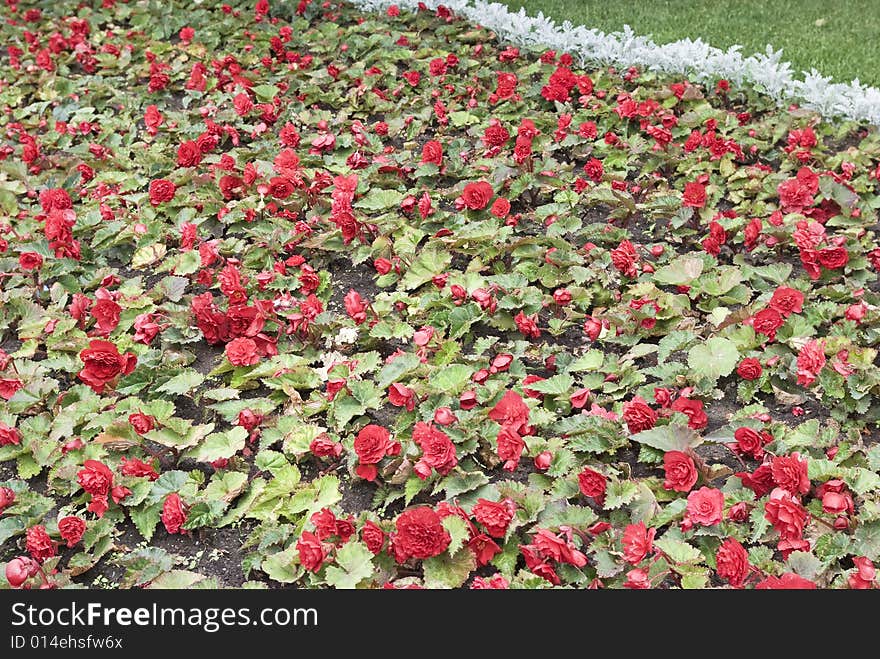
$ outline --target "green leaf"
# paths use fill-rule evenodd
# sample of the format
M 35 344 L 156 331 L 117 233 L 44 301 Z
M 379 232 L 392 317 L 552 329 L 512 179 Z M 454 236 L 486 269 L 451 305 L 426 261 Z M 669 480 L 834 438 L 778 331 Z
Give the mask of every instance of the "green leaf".
M 688 366 L 697 378 L 708 380 L 713 383 L 721 376 L 726 376 L 733 372 L 739 359 L 739 353 L 734 342 L 721 337 L 712 337 L 707 341 L 694 346 L 688 351 Z
M 679 256 L 666 265 L 656 269 L 653 277 L 655 281 L 662 284 L 675 285 L 687 285 L 691 283 L 701 275 L 704 265 L 702 258 L 693 256 Z
M 452 259 L 451 251 L 439 251 L 430 247 L 423 250 L 410 266 L 403 276 L 400 285 L 402 289 L 407 291 L 415 289 L 430 281 L 433 277 L 446 271 Z
M 255 464 L 258 469 L 262 471 L 269 471 L 274 473 L 279 469 L 283 468 L 289 465 L 287 460 L 281 452 L 270 450 L 263 450 L 258 452 L 255 458 Z
M 333 475 L 325 475 L 311 482 L 299 489 L 285 505 L 283 509 L 285 516 L 292 519 L 296 515 L 302 513 L 307 517 L 325 507 L 331 506 L 341 500 L 342 496 L 339 487 L 339 479 Z
M 660 339 L 657 357 L 658 362 L 664 362 L 672 353 L 685 348 L 698 339 L 697 335 L 693 332 L 689 331 L 673 330 Z
M 136 585 L 146 584 L 166 572 L 172 569 L 174 564 L 174 557 L 162 548 L 156 547 L 145 547 L 120 555 L 119 564 L 126 568 L 126 572 L 118 586 L 122 588 L 130 588 Z
M 430 589 L 451 589 L 458 588 L 464 584 L 470 574 L 477 566 L 473 552 L 466 548 L 462 548 L 452 556 L 445 552 L 438 556 L 423 560 L 425 586 Z
M 170 589 L 174 590 L 191 588 L 197 583 L 206 579 L 207 577 L 199 573 L 186 570 L 172 570 L 159 576 L 150 582 L 146 587 L 148 589 Z
M 430 379 L 432 391 L 437 391 L 457 395 L 461 393 L 469 383 L 472 375 L 474 371 L 471 367 L 464 364 L 451 364 L 440 369 L 432 375 Z
M 187 393 L 202 384 L 205 379 L 204 375 L 192 369 L 185 369 L 178 374 L 167 381 L 155 389 L 159 393 L 165 393 L 173 395 L 179 395 Z
M 860 525 L 853 534 L 853 544 L 851 551 L 854 555 L 865 556 L 873 561 L 880 560 L 880 521 L 874 521 Z
M 131 268 L 137 270 L 157 262 L 161 260 L 165 255 L 167 251 L 167 246 L 163 243 L 154 243 L 142 247 L 136 250 L 131 260 Z
M 702 443 L 702 438 L 687 426 L 678 425 L 659 426 L 631 435 L 631 439 L 637 442 L 665 452 L 672 451 L 685 451 L 689 448 L 693 448 Z
M 527 385 L 529 389 L 545 394 L 558 395 L 566 394 L 570 392 L 574 384 L 574 378 L 570 375 L 566 373 L 560 373 L 544 380 Z
M 631 502 L 638 495 L 638 486 L 634 481 L 614 481 L 609 484 L 606 491 L 606 496 L 604 506 L 606 510 L 613 510 Z
M 469 536 L 469 530 L 467 525 L 463 519 L 456 515 L 450 515 L 442 519 L 442 525 L 449 533 L 451 537 L 451 542 L 447 549 L 450 554 L 455 554 L 463 545 L 465 541 Z
M 242 472 L 232 471 L 224 471 L 215 473 L 212 477 L 210 482 L 203 492 L 203 496 L 209 501 L 220 501 L 227 505 L 237 497 L 246 487 L 248 480 L 248 475 Z
M 426 482 L 415 475 L 411 475 L 406 481 L 404 487 L 404 505 L 408 505 L 426 486 Z
M 282 447 L 285 454 L 295 456 L 300 456 L 309 453 L 311 443 L 327 429 L 322 426 L 311 424 L 297 423 L 292 429 L 284 435 Z
M 811 553 L 802 551 L 792 551 L 786 562 L 791 570 L 798 575 L 806 579 L 815 580 L 824 569 L 826 565 Z
M 182 489 L 189 479 L 189 473 L 181 470 L 164 471 L 153 484 L 150 493 L 147 498 L 147 503 L 162 503 L 167 495 L 171 493 L 178 492 Z
M 597 519 L 596 513 L 590 508 L 585 506 L 569 505 L 565 500 L 550 502 L 539 516 L 539 522 L 542 527 L 557 529 L 561 526 L 569 526 L 580 529 L 585 529 L 594 523 Z
M 667 534 L 654 542 L 655 546 L 668 555 L 671 560 L 676 563 L 696 563 L 703 561 L 703 556 L 700 551 L 688 543 L 676 538 L 670 537 Z
M 363 542 L 351 540 L 336 552 L 336 565 L 331 565 L 326 568 L 325 577 L 328 584 L 338 589 L 354 589 L 360 583 L 374 574 L 374 567 L 372 563 L 373 555 Z
M 141 508 L 129 508 L 129 514 L 133 522 L 141 535 L 145 540 L 150 541 L 160 520 L 162 508 L 162 503 L 157 503 L 150 505 L 146 505 Z
M 571 372 L 595 371 L 601 368 L 604 360 L 604 354 L 601 350 L 591 349 L 576 359 L 569 365 L 567 370 Z
M 267 557 L 261 564 L 261 568 L 271 579 L 280 583 L 292 583 L 301 577 L 304 571 L 298 564 L 298 553 L 294 544 L 284 550 Z
M 390 363 L 383 367 L 378 376 L 377 381 L 377 386 L 383 389 L 395 382 L 399 382 L 404 375 L 413 371 L 421 365 L 421 361 L 417 355 L 410 353 L 406 353 L 397 357 Z
M 460 495 L 469 492 L 489 483 L 489 479 L 485 473 L 481 471 L 469 472 L 463 472 L 456 470 L 437 483 L 433 491 L 434 496 L 440 492 L 445 492 L 446 500 L 451 500 Z
M 6 541 L 15 536 L 25 532 L 27 525 L 24 520 L 19 517 L 10 517 L 6 517 L 0 518 L 0 545 L 3 545 Z
M 252 87 L 252 90 L 259 100 L 264 102 L 271 101 L 280 91 L 278 87 L 268 84 L 263 84 Z
M 187 451 L 183 456 L 201 462 L 212 462 L 219 459 L 228 458 L 233 456 L 244 448 L 248 433 L 246 429 L 240 426 L 234 426 L 229 431 L 210 434 L 201 445 Z
M 362 198 L 354 204 L 355 208 L 371 211 L 382 211 L 397 208 L 404 197 L 404 194 L 396 190 L 376 188 L 374 187 Z

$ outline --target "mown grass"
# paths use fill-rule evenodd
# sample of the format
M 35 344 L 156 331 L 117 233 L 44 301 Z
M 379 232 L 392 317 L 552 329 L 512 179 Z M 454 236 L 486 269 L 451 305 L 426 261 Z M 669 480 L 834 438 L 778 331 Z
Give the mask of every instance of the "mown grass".
M 541 11 L 559 22 L 566 20 L 607 31 L 617 31 L 628 23 L 637 34 L 652 35 L 655 42 L 664 43 L 688 37 L 701 39 L 721 49 L 740 43 L 746 55 L 764 50 L 767 44 L 784 51 L 784 57 L 799 71 L 814 68 L 840 82 L 847 82 L 857 78 L 863 83 L 880 86 L 880 0 L 850 0 L 834 3 L 822 0 L 652 0 L 504 0 L 514 11 L 524 6 L 531 15 Z

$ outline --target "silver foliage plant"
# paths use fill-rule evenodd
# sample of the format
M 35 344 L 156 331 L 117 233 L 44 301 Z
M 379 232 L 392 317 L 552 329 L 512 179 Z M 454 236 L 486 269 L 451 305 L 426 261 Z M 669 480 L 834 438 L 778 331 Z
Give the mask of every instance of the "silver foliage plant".
M 740 45 L 724 51 L 698 40 L 684 39 L 659 46 L 647 37 L 636 35 L 628 25 L 621 32 L 609 33 L 564 21 L 560 26 L 541 12 L 531 17 L 522 9 L 514 14 L 503 4 L 478 0 L 422 0 L 422 4 L 433 10 L 442 5 L 473 22 L 496 32 L 501 39 L 525 47 L 544 47 L 569 53 L 583 64 L 596 63 L 621 67 L 636 66 L 653 71 L 686 75 L 696 81 L 705 82 L 723 78 L 735 86 L 751 85 L 781 105 L 795 102 L 828 118 L 844 118 L 880 126 L 880 89 L 860 84 L 858 78 L 849 83 L 836 83 L 814 69 L 797 76 L 790 63 L 782 60 L 782 51 L 774 51 L 769 45 L 764 53 L 743 56 Z M 418 10 L 419 0 L 351 0 L 354 5 L 368 11 L 383 10 L 393 5 L 413 11 Z

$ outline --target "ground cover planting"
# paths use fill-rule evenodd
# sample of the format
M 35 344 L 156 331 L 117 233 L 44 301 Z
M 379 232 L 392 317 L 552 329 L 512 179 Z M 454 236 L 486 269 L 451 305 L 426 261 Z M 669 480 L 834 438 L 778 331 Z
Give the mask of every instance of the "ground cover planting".
M 193 4 L 174 12 L 149 2 L 6 3 L 0 32 L 7 47 L 0 61 L 0 552 L 6 587 L 175 588 L 871 588 L 880 551 L 880 377 L 877 373 L 880 137 L 869 125 L 824 118 L 719 79 L 707 85 L 640 70 L 582 66 L 567 53 L 513 46 L 445 8 L 370 12 L 337 2 Z

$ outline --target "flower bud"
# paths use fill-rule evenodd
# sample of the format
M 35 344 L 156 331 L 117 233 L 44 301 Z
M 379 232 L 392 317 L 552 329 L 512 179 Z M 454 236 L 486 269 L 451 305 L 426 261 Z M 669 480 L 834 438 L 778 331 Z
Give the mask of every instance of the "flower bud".
M 536 468 L 540 471 L 544 471 L 550 467 L 552 460 L 552 453 L 549 451 L 543 451 L 535 457 L 534 462 Z
M 26 582 L 30 575 L 31 560 L 24 557 L 19 557 L 13 559 L 6 564 L 5 575 L 8 582 L 12 588 L 20 588 Z

